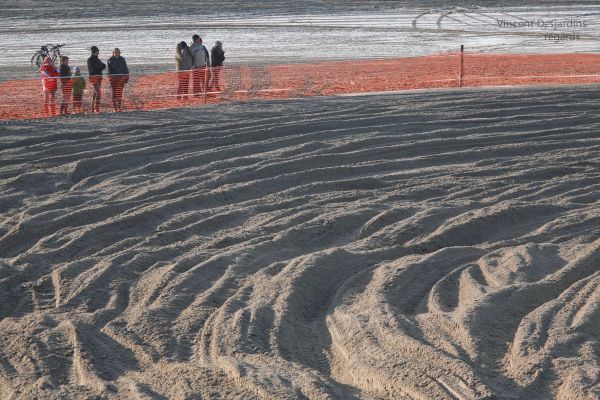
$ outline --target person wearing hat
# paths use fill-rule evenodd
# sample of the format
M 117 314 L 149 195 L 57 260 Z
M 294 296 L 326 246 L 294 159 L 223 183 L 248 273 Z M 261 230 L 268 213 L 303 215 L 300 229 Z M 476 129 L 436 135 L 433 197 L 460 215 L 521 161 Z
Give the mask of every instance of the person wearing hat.
M 211 84 L 211 90 L 219 92 L 221 91 L 220 84 L 220 75 L 222 66 L 225 59 L 225 53 L 222 48 L 222 42 L 216 41 L 214 46 L 211 50 L 211 77 L 212 75 Z
M 125 58 L 121 56 L 120 48 L 114 48 L 112 55 L 107 61 L 108 67 L 108 73 L 110 84 L 111 84 L 113 109 L 116 113 L 122 111 L 122 101 L 124 89 L 129 80 L 129 70 Z
M 46 116 L 56 115 L 56 108 L 55 97 L 58 86 L 57 79 L 60 75 L 53 64 L 51 57 L 46 57 L 42 66 L 40 69 L 42 80 L 42 85 L 44 96 L 44 112 Z
M 72 80 L 73 109 L 73 113 L 83 113 L 82 100 L 84 90 L 86 86 L 86 80 L 81 76 L 80 67 L 76 66 L 74 69 L 74 74 Z
M 174 54 L 175 59 L 178 81 L 177 96 L 177 100 L 179 100 L 187 98 L 189 91 L 189 85 L 190 71 L 192 68 L 192 56 L 189 47 L 185 41 L 181 41 L 176 47 L 175 56 Z
M 102 75 L 102 71 L 107 67 L 99 58 L 99 49 L 95 46 L 91 46 L 91 56 L 88 58 L 87 63 L 89 76 L 89 80 L 92 85 L 93 89 L 92 104 L 92 112 L 100 112 L 101 91 Z

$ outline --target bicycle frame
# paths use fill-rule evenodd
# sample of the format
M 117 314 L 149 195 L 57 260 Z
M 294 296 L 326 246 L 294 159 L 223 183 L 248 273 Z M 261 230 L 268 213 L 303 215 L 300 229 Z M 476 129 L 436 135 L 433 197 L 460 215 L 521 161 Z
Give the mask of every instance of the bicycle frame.
M 43 63 L 43 61 L 47 56 L 51 57 L 52 63 L 55 64 L 56 60 L 61 56 L 60 49 L 65 44 L 52 45 L 54 44 L 48 44 L 41 46 L 41 48 L 35 52 L 31 60 L 32 67 L 34 66 L 39 69 Z

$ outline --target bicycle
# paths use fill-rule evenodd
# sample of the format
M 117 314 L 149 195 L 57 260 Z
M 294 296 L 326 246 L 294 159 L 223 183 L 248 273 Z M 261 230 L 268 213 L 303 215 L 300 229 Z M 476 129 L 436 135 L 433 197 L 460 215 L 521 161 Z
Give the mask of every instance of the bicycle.
M 52 64 L 55 64 L 56 60 L 61 56 L 60 48 L 66 45 L 64 44 L 59 44 L 55 45 L 49 44 L 45 44 L 47 45 L 41 46 L 41 49 L 36 51 L 31 60 L 31 64 L 32 68 L 40 69 L 43 64 L 46 57 L 50 56 L 52 60 Z

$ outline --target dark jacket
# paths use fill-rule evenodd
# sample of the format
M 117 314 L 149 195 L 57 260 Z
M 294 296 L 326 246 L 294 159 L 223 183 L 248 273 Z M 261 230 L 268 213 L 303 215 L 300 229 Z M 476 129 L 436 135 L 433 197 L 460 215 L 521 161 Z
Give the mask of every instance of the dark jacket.
M 88 70 L 90 76 L 100 76 L 102 75 L 102 71 L 106 68 L 106 65 L 96 56 L 93 55 L 88 58 L 87 62 Z
M 125 58 L 121 56 L 117 57 L 113 56 L 107 60 L 108 68 L 108 75 L 128 75 L 129 72 Z
M 69 66 L 67 65 L 62 65 L 61 63 L 60 70 L 60 77 L 71 77 L 71 70 Z
M 71 68 L 67 65 L 62 65 L 61 63 L 60 70 L 60 80 L 62 87 L 66 90 L 70 90 L 72 82 L 71 77 Z
M 211 49 L 211 66 L 213 67 L 222 66 L 225 59 L 225 54 L 222 48 L 216 46 Z

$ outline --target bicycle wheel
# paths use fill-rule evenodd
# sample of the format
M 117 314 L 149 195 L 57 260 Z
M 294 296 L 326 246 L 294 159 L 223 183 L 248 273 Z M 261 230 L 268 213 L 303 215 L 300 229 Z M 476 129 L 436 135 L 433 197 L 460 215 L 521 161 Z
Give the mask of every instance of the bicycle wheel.
M 31 64 L 32 68 L 35 68 L 39 70 L 43 64 L 44 58 L 44 54 L 40 53 L 41 52 L 36 52 L 32 58 L 31 60 Z

